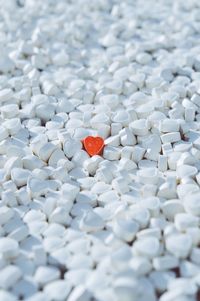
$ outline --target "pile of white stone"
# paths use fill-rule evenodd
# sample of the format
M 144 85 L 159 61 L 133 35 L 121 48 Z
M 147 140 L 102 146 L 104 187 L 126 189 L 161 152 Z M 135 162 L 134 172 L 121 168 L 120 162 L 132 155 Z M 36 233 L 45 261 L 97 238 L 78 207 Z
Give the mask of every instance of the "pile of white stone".
M 0 301 L 32 301 L 200 301 L 200 94 L 200 0 L 123 0 L 0 0 Z M 88 135 L 104 137 L 106 145 L 102 156 L 90 157 L 82 148 L 81 140 Z

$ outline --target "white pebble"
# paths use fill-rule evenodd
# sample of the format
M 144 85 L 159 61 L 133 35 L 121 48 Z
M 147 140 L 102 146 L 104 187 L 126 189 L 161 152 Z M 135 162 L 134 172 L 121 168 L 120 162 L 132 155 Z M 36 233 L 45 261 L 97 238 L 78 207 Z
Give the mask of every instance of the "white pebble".
M 1 270 L 0 275 L 0 287 L 4 289 L 9 289 L 15 285 L 17 281 L 21 278 L 22 274 L 21 270 L 16 266 L 12 265 L 8 265 L 3 269 Z
M 149 237 L 145 238 L 142 238 L 136 241 L 133 246 L 136 251 L 138 254 L 139 255 L 144 256 L 148 258 L 152 258 L 158 255 L 159 251 L 159 247 L 160 247 L 158 238 L 153 237 Z
M 14 258 L 18 256 L 19 252 L 19 246 L 17 242 L 13 239 L 9 238 L 0 238 L 0 252 L 3 256 L 4 257 L 8 259 L 10 258 Z
M 173 234 L 175 235 L 171 235 L 166 238 L 166 247 L 168 251 L 174 255 L 179 258 L 186 258 L 189 254 L 191 250 L 192 245 L 192 241 L 190 236 L 186 234 Z
M 136 120 L 132 122 L 131 122 L 129 126 L 134 135 L 136 135 L 143 136 L 148 134 L 149 126 L 148 127 L 148 122 L 144 119 L 139 119 L 141 120 Z
M 80 221 L 80 229 L 87 232 L 92 232 L 97 231 L 103 229 L 104 225 L 104 223 L 101 217 L 95 213 L 91 211 L 87 211 L 83 216 Z

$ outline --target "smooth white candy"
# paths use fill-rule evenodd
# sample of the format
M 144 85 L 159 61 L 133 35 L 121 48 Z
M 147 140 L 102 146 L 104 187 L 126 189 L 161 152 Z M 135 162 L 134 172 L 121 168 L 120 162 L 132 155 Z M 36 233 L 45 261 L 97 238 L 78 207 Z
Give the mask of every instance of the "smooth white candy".
M 139 119 L 141 120 L 136 120 L 130 123 L 129 126 L 129 127 L 134 135 L 136 135 L 143 136 L 148 134 L 149 128 L 148 122 L 144 119 Z
M 22 274 L 21 270 L 16 266 L 12 265 L 9 265 L 0 271 L 0 287 L 4 289 L 11 289 L 16 283 L 21 278 Z
M 7 238 L 0 238 L 0 252 L 3 256 L 3 257 L 7 259 L 16 258 L 18 256 L 19 252 L 19 246 L 17 242 L 13 239 L 9 238 L 5 237 Z
M 174 255 L 179 258 L 186 258 L 189 254 L 191 250 L 192 244 L 192 240 L 190 236 L 186 234 L 175 234 L 167 237 L 166 238 L 166 247 L 168 251 Z
M 145 237 L 147 238 L 142 238 L 136 241 L 133 246 L 135 250 L 138 255 L 147 257 L 148 258 L 153 258 L 159 254 L 159 250 L 160 246 L 159 241 L 157 238 L 153 237 Z
M 102 218 L 97 214 L 91 211 L 87 211 L 83 216 L 80 221 L 80 229 L 83 231 L 90 232 L 94 232 L 103 229 L 104 225 L 104 222 Z

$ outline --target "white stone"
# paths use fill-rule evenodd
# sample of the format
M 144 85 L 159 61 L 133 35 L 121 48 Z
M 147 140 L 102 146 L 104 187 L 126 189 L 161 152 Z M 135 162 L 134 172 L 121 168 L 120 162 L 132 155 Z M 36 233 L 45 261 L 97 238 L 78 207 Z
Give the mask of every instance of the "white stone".
M 61 189 L 63 196 L 64 196 L 70 201 L 74 201 L 76 197 L 80 190 L 78 186 L 68 183 L 64 183 L 66 184 L 63 184 Z
M 10 100 L 12 98 L 13 94 L 12 90 L 10 89 L 4 89 L 0 91 L 0 102 L 4 102 Z
M 71 289 L 71 285 L 65 280 L 56 280 L 58 281 L 54 281 L 49 284 L 46 285 L 44 289 L 44 293 L 46 294 L 47 298 L 52 299 L 50 300 L 60 301 L 67 298 L 69 294 Z
M 191 261 L 194 262 L 194 263 L 199 265 L 200 263 L 200 249 L 198 248 L 193 248 L 190 256 Z
M 19 247 L 18 242 L 17 242 L 13 239 L 5 237 L 4 238 L 0 238 L 0 252 L 3 256 L 4 257 L 8 259 L 12 258 L 16 258 L 18 256 L 19 252 Z
M 143 157 L 145 153 L 145 149 L 137 145 L 135 146 L 134 146 L 132 150 L 132 154 L 131 159 L 135 162 L 137 163 L 142 160 Z
M 166 238 L 166 247 L 168 251 L 174 255 L 179 258 L 186 258 L 189 254 L 191 250 L 192 244 L 192 240 L 190 236 L 186 234 L 173 234 L 175 235 L 171 235 Z
M 112 186 L 114 189 L 115 190 L 120 194 L 122 195 L 123 194 L 129 191 L 129 187 L 127 182 L 126 179 L 125 179 L 122 177 L 118 177 L 112 180 Z
M 186 165 L 183 165 L 177 166 L 177 171 L 176 169 L 177 176 L 178 178 L 193 177 L 198 173 L 198 171 L 196 167 L 188 165 L 184 164 Z
M 103 157 L 108 160 L 119 160 L 120 158 L 120 152 L 121 152 L 119 148 L 111 146 L 105 146 L 104 149 L 103 153 Z
M 22 274 L 21 270 L 16 266 L 12 265 L 9 265 L 0 271 L 0 287 L 4 289 L 9 289 L 13 287 L 16 283 L 21 278 Z
M 140 182 L 144 184 L 157 184 L 158 180 L 158 172 L 157 168 L 145 168 L 143 169 L 142 169 L 137 172 L 137 176 L 138 176 Z
M 143 256 L 147 257 L 148 258 L 152 258 L 158 255 L 159 251 L 159 247 L 160 247 L 158 238 L 153 237 L 145 237 L 147 238 L 142 238 L 136 241 L 133 246 L 136 251 L 137 254 Z
M 181 140 L 181 137 L 179 132 L 171 132 L 173 133 L 169 133 L 161 135 L 161 139 L 163 143 L 173 143 Z
M 17 301 L 17 297 L 10 293 L 5 290 L 1 290 L 0 293 L 0 299 L 6 301 Z
M 49 282 L 53 281 L 59 278 L 60 274 L 59 270 L 57 268 L 48 266 L 41 266 L 37 268 L 34 276 L 34 280 L 40 285 L 44 286 L 45 285 Z
M 153 265 L 155 269 L 160 271 L 162 270 L 166 270 L 175 268 L 179 266 L 179 261 L 175 256 L 165 255 L 166 256 L 158 257 L 154 258 L 153 261 Z
M 186 213 L 177 213 L 175 217 L 175 224 L 176 228 L 180 231 L 185 231 L 187 228 L 192 227 L 198 227 L 199 223 L 199 218 L 190 214 Z
M 49 142 L 49 143 L 44 144 L 39 150 L 38 155 L 40 159 L 44 161 L 48 161 L 48 160 L 53 152 L 54 150 L 55 152 L 56 146 L 57 145 L 53 145 L 55 144 Z
M 1 208 L 0 206 L 0 225 L 6 224 L 14 215 L 14 213 L 13 209 L 10 208 L 6 206 L 2 206 Z
M 91 211 L 87 211 L 83 216 L 80 221 L 80 229 L 87 232 L 94 232 L 103 229 L 104 225 L 104 223 L 101 217 L 97 214 Z
M 168 167 L 168 163 L 167 156 L 163 155 L 158 155 L 158 167 L 159 171 L 163 171 L 162 172 L 166 171 Z
M 11 178 L 12 180 L 18 187 L 26 185 L 28 179 L 31 174 L 32 173 L 28 170 L 27 170 L 20 168 L 13 168 L 11 171 Z
M 73 289 L 68 298 L 68 301 L 89 301 L 91 298 L 91 293 L 83 286 L 85 285 L 81 285 L 77 286 Z
M 187 195 L 183 194 L 184 201 L 184 205 L 185 211 L 191 214 L 196 216 L 200 216 L 200 206 L 199 199 L 200 195 L 198 191 L 196 192 L 198 193 L 194 193 L 192 194 L 188 192 L 188 194 Z
M 24 226 L 18 227 L 7 236 L 17 241 L 18 242 L 20 242 L 24 240 L 29 234 L 29 230 L 27 226 L 26 225 L 22 225 Z
M 149 126 L 148 127 L 148 122 L 144 119 L 139 119 L 141 120 L 136 120 L 132 122 L 131 122 L 129 126 L 133 134 L 136 135 L 143 136 L 148 134 Z
M 6 120 L 3 124 L 3 125 L 8 131 L 10 135 L 14 135 L 18 133 L 22 127 L 21 122 L 22 121 L 18 118 L 13 118 Z
M 90 175 L 94 175 L 96 172 L 98 168 L 99 164 L 102 160 L 103 159 L 99 156 L 95 155 L 96 156 L 92 156 L 92 157 L 85 160 L 83 164 L 83 167 L 87 170 Z
M 114 232 L 116 235 L 117 236 L 123 240 L 129 242 L 133 240 L 139 228 L 138 224 L 134 221 L 131 221 L 123 219 L 118 219 L 114 222 L 114 226 L 113 228 Z
M 68 158 L 72 158 L 77 152 L 81 150 L 82 146 L 82 143 L 79 141 L 72 139 L 67 139 L 64 143 L 63 147 L 64 153 Z
M 184 208 L 182 202 L 180 200 L 176 199 L 172 200 L 170 200 L 163 203 L 165 204 L 162 204 L 162 211 L 167 219 L 171 220 L 169 221 L 173 220 L 176 215 L 176 214 L 184 212 Z
M 172 119 L 163 119 L 162 121 L 161 119 L 159 126 L 159 130 L 164 133 L 178 132 L 179 130 L 179 124 L 176 120 Z

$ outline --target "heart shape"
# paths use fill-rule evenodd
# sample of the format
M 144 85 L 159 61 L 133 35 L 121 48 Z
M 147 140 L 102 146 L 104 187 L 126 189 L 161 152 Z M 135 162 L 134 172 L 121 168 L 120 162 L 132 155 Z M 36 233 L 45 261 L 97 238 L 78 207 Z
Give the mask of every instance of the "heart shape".
M 97 136 L 95 137 L 91 136 L 87 136 L 86 138 L 82 140 L 82 141 L 84 148 L 90 156 L 98 155 L 102 154 L 102 151 L 104 147 L 104 141 L 101 137 Z

